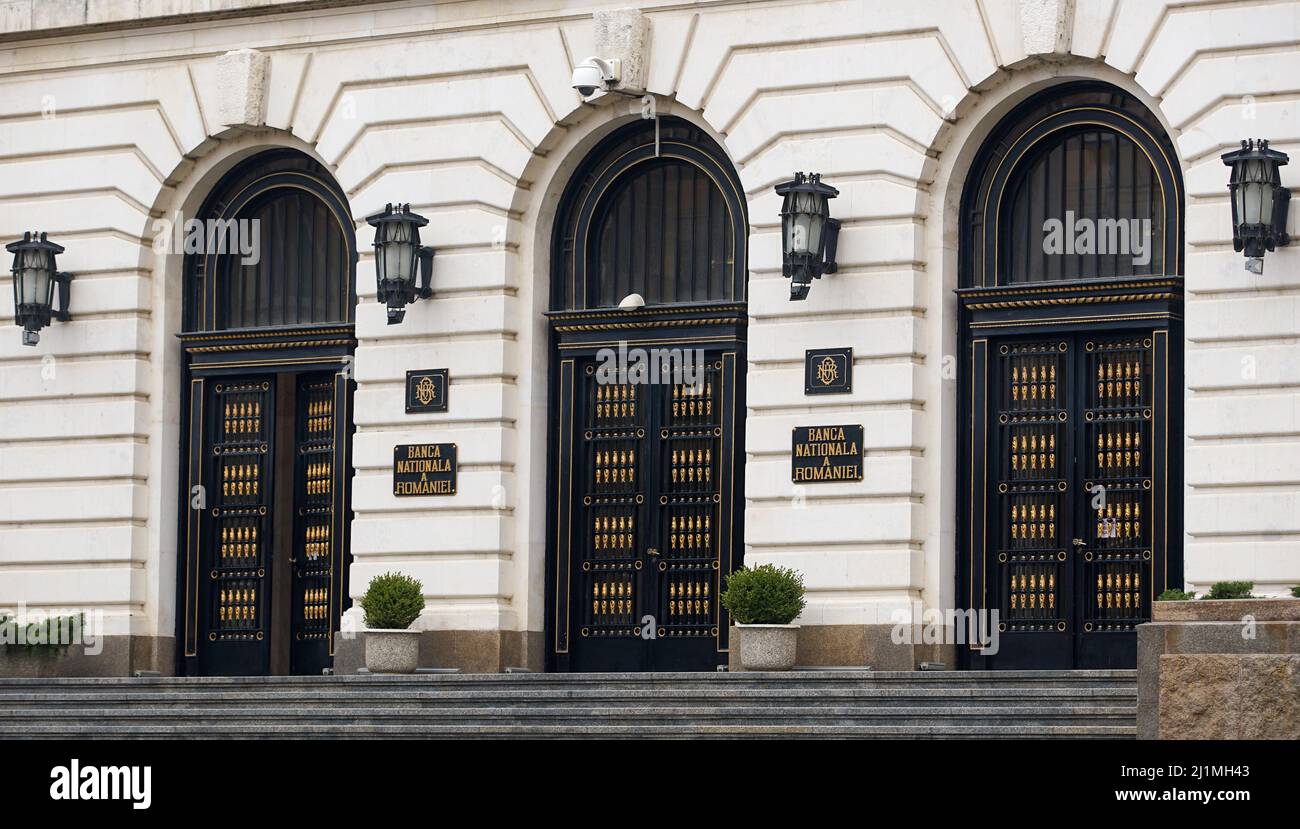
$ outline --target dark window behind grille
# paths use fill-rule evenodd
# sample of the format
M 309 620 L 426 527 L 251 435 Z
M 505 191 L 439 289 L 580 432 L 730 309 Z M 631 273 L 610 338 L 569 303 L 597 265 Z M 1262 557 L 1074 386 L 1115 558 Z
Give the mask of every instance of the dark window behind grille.
M 187 251 L 183 329 L 188 332 L 293 325 L 345 323 L 353 321 L 356 244 L 348 202 L 327 170 L 310 157 L 294 150 L 278 149 L 258 153 L 232 168 L 208 195 L 195 218 L 211 236 L 201 252 Z M 252 240 L 252 222 L 257 222 L 256 253 L 248 264 L 242 251 Z
M 613 307 L 631 293 L 640 293 L 649 305 L 744 299 L 746 226 L 744 194 L 727 157 L 708 134 L 681 119 L 666 116 L 654 121 L 636 122 L 616 131 L 595 147 L 573 177 L 561 201 L 554 240 L 553 307 L 557 309 Z
M 595 265 L 596 307 L 613 306 L 630 293 L 641 293 L 649 304 L 685 302 L 728 298 L 735 239 L 721 192 L 705 172 L 688 163 L 677 161 L 647 162 L 620 177 L 598 205 L 590 260 Z
M 225 296 L 218 328 L 238 328 L 346 320 L 344 309 L 348 263 L 347 247 L 340 225 L 323 202 L 309 192 L 288 188 L 272 190 L 241 212 L 240 218 L 260 222 L 260 249 L 257 264 L 244 264 L 238 255 L 222 256 L 219 280 Z
M 1164 203 L 1153 167 L 1140 148 L 1125 136 L 1107 129 L 1084 129 L 1051 136 L 1041 147 L 1021 161 L 1008 184 L 999 233 L 1001 271 L 1011 283 L 1157 274 L 1163 273 Z M 1087 243 L 1081 233 L 1091 236 L 1092 253 L 1070 253 L 1064 242 L 1067 235 L 1080 246 Z
M 962 287 L 969 287 L 1182 274 L 1184 245 L 1182 178 L 1177 152 L 1158 119 L 1142 102 L 1112 85 L 1083 80 L 1048 88 L 1026 100 L 1003 119 L 983 142 L 975 158 L 962 195 L 962 224 L 959 254 Z M 1109 247 L 1104 253 L 1046 253 L 1044 223 L 1050 220 L 1064 224 L 1067 212 L 1091 227 L 1094 246 L 1102 233 L 1108 242 L 1127 242 L 1120 250 Z M 1134 219 L 1149 223 L 1149 251 L 1143 252 L 1125 235 Z M 1062 229 L 1062 234 L 1077 236 L 1083 225 Z M 1138 224 L 1144 243 L 1148 225 Z

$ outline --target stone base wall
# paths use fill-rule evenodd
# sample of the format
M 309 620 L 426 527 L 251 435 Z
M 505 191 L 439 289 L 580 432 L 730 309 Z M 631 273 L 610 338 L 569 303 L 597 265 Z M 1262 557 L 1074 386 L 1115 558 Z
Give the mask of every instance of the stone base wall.
M 65 677 L 100 677 L 131 676 L 136 671 L 156 671 L 165 677 L 175 674 L 175 639 L 171 637 L 125 636 L 103 636 L 96 653 L 88 653 L 84 645 L 74 645 L 58 650 L 47 648 L 26 648 L 22 646 L 0 646 L 0 676 L 28 678 Z
M 1300 673 L 1300 601 L 1289 599 L 1258 600 L 1155 602 L 1152 622 L 1138 626 L 1138 737 L 1142 739 L 1300 739 Z
M 952 645 L 897 644 L 891 639 L 895 625 L 802 625 L 798 631 L 797 667 L 869 667 L 876 670 L 916 670 L 921 662 L 932 661 L 942 662 L 949 668 L 954 668 L 955 653 Z M 739 643 L 742 630 L 732 626 L 728 670 L 732 672 L 742 671 L 739 661 Z M 919 630 L 915 641 L 920 641 Z
M 419 666 L 423 668 L 456 668 L 465 673 L 497 673 L 516 667 L 539 672 L 543 670 L 543 633 L 534 631 L 465 631 L 441 630 L 424 632 L 421 636 Z M 352 674 L 364 665 L 364 643 L 365 631 L 360 631 L 351 639 L 339 637 L 336 641 L 334 668 L 336 674 Z
M 1300 654 L 1166 654 L 1159 658 L 1159 712 L 1156 732 L 1159 739 L 1263 739 L 1300 740 Z

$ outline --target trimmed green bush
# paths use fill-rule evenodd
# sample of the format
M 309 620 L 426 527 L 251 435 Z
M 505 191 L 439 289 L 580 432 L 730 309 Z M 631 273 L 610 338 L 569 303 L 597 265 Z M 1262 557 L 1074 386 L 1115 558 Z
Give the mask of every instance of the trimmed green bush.
M 28 652 L 39 652 L 62 653 L 72 643 L 64 640 L 67 635 L 74 636 L 85 627 L 85 616 L 82 612 L 73 615 L 48 617 L 41 622 L 31 622 L 21 625 L 22 645 Z M 19 643 L 20 625 L 14 617 L 0 614 L 0 642 L 8 646 L 15 646 Z
M 1291 591 L 1291 595 L 1296 598 L 1300 598 L 1300 585 L 1298 585 L 1293 587 Z
M 790 569 L 766 564 L 752 568 L 741 567 L 727 578 L 726 587 L 720 598 L 723 605 L 739 624 L 790 624 L 799 614 L 805 606 L 803 579 L 799 573 Z
M 1195 599 L 1195 593 L 1176 588 L 1170 588 L 1165 590 L 1157 597 L 1157 601 L 1186 601 Z
M 401 573 L 390 572 L 373 578 L 360 602 L 364 612 L 365 624 L 368 629 L 407 629 L 425 607 L 421 582 Z
M 1201 598 L 1206 599 L 1245 599 L 1254 598 L 1251 592 L 1254 586 L 1253 581 L 1223 581 L 1214 583 L 1209 592 Z

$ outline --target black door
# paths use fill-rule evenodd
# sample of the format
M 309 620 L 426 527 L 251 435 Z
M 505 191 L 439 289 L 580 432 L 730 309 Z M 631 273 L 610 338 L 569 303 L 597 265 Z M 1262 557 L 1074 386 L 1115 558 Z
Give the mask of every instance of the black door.
M 332 663 L 330 640 L 337 625 L 344 588 L 341 561 L 345 551 L 340 540 L 346 536 L 344 505 L 347 475 L 347 419 L 343 415 L 349 403 L 347 378 L 330 372 L 302 375 L 297 379 L 294 468 L 295 476 L 293 551 L 290 560 L 292 609 L 290 639 L 290 669 L 294 675 L 317 675 Z
M 985 550 L 982 570 L 972 573 L 973 606 L 996 610 L 997 647 L 985 646 L 977 664 L 991 668 L 1133 667 L 1136 653 L 1135 626 L 1150 619 L 1151 604 L 1167 577 L 1167 440 L 1168 330 L 1143 328 L 1051 335 L 995 337 L 974 342 L 974 353 L 983 358 L 974 375 L 973 486 L 972 541 Z
M 210 390 L 199 412 L 201 443 L 195 462 L 207 506 L 195 515 L 201 551 L 197 617 L 200 640 L 200 668 L 205 675 L 260 675 L 268 673 L 270 665 L 270 599 L 274 528 L 272 511 L 275 457 L 275 377 L 226 377 L 209 383 Z
M 349 382 L 344 373 L 222 375 L 192 380 L 189 463 L 192 496 L 185 515 L 187 583 L 196 587 L 184 593 L 186 617 L 182 629 L 187 632 L 184 672 L 205 675 L 318 674 L 332 663 L 333 643 L 345 594 Z M 278 416 L 277 406 L 288 406 L 293 419 Z
M 642 381 L 624 376 L 609 383 L 598 348 L 561 349 L 555 368 L 552 527 L 548 634 L 553 669 L 575 671 L 648 671 L 713 670 L 727 661 L 728 616 L 717 601 L 724 575 L 740 564 L 739 452 L 743 451 L 743 383 L 737 372 L 744 359 L 738 343 L 697 345 L 689 339 L 655 346 L 683 354 L 696 371 Z

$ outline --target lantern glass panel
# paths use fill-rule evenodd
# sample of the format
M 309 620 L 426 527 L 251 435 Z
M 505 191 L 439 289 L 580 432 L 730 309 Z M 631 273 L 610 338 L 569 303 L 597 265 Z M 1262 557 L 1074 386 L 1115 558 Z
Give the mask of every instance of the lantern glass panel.
M 52 258 L 48 252 L 43 250 L 20 250 L 15 255 L 15 285 L 17 290 L 16 303 L 22 305 L 32 305 L 36 304 L 48 306 L 52 299 L 51 293 L 52 285 Z
M 820 242 L 824 219 L 821 197 L 814 193 L 796 192 L 792 194 L 791 218 L 788 229 L 787 248 L 790 253 L 799 254 L 815 253 L 820 250 Z
M 417 247 L 414 237 L 414 224 L 406 222 L 388 222 L 384 224 L 385 238 L 381 253 L 382 257 L 380 278 L 408 283 L 412 281 L 415 267 Z
M 1238 192 L 1238 214 L 1242 222 L 1252 225 L 1270 222 L 1272 218 L 1273 194 L 1269 163 L 1263 159 L 1243 161 Z

